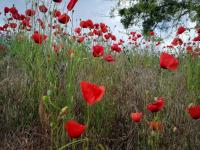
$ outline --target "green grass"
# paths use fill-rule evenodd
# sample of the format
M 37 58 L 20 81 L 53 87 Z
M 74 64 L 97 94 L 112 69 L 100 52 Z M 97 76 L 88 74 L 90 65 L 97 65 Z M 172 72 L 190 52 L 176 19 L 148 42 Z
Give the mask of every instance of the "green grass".
M 77 44 L 66 38 L 62 39 L 64 43 L 64 50 L 56 55 L 51 49 L 51 44 L 48 40 L 44 45 L 40 46 L 26 39 L 17 41 L 17 38 L 13 38 L 10 43 L 6 55 L 2 57 L 0 69 L 1 71 L 0 77 L 1 81 L 8 78 L 7 82 L 1 84 L 0 100 L 1 112 L 0 118 L 2 122 L 0 125 L 3 134 L 14 133 L 19 130 L 32 128 L 34 126 L 39 126 L 41 130 L 47 130 L 46 134 L 50 139 L 50 148 L 57 149 L 70 142 L 64 130 L 63 126 L 66 120 L 74 118 L 80 122 L 86 124 L 87 120 L 87 106 L 81 94 L 80 83 L 83 80 L 106 86 L 106 92 L 102 101 L 89 108 L 90 114 L 90 124 L 82 138 L 87 137 L 90 141 L 75 145 L 76 149 L 82 149 L 83 147 L 91 149 L 100 149 L 108 147 L 111 149 L 165 149 L 183 150 L 184 149 L 198 149 L 200 145 L 199 121 L 195 121 L 190 118 L 186 112 L 187 106 L 191 103 L 200 104 L 200 98 L 199 92 L 200 86 L 200 62 L 199 58 L 193 58 L 188 55 L 179 56 L 180 65 L 176 73 L 161 69 L 159 65 L 159 57 L 152 54 L 147 54 L 131 53 L 118 55 L 115 63 L 109 63 L 97 58 L 93 58 L 84 45 Z M 166 101 L 166 106 L 162 111 L 157 113 L 156 119 L 164 123 L 164 131 L 160 133 L 154 132 L 148 127 L 147 123 L 153 119 L 153 115 L 146 110 L 146 105 L 153 101 L 154 97 L 162 96 Z M 130 118 L 130 112 L 141 111 L 145 113 L 144 120 L 138 124 L 132 122 Z M 66 106 L 68 107 L 67 114 L 63 116 L 59 116 L 61 109 Z M 43 147 L 49 147 L 49 145 L 39 145 L 35 144 L 31 144 L 32 149 Z M 69 50 L 74 50 L 75 54 L 73 57 L 67 56 Z M 42 96 L 49 96 L 47 101 L 42 100 Z M 39 111 L 39 105 L 42 109 L 42 115 Z M 44 116 L 50 117 L 46 121 Z M 9 144 L 9 139 L 4 140 Z M 20 145 L 14 145 L 16 149 Z M 174 127 L 178 129 L 174 132 Z

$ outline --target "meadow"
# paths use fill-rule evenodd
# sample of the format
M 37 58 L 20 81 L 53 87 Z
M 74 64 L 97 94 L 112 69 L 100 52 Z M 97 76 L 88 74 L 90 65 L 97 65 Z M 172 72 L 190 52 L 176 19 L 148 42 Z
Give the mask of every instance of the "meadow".
M 15 6 L 4 8 L 0 17 L 6 18 L 5 25 L 0 26 L 1 37 L 0 42 L 0 136 L 0 149 L 11 150 L 44 150 L 48 149 L 57 150 L 131 150 L 135 149 L 142 150 L 199 150 L 200 144 L 200 97 L 199 93 L 200 85 L 200 61 L 199 54 L 200 28 L 194 29 L 195 35 L 187 39 L 182 38 L 192 31 L 183 26 L 177 27 L 177 34 L 172 39 L 172 43 L 158 48 L 160 45 L 164 45 L 164 40 L 160 39 L 152 30 L 147 36 L 133 31 L 127 34 L 127 40 L 117 39 L 110 28 L 104 23 L 95 23 L 91 20 L 81 20 L 79 26 L 72 29 L 67 26 L 73 22 L 72 14 L 77 0 L 71 0 L 66 7 L 66 12 L 57 11 L 55 6 L 63 4 L 61 0 L 53 0 L 52 5 L 48 7 L 42 2 L 33 3 L 31 8 L 27 9 L 24 14 L 20 14 Z

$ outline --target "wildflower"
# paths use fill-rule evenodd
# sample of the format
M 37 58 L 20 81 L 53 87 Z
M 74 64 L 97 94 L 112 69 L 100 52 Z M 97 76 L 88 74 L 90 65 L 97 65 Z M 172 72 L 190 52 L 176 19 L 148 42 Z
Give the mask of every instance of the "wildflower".
M 95 57 L 99 57 L 104 55 L 104 47 L 100 45 L 97 45 L 93 46 L 93 56 Z
M 162 52 L 160 56 L 160 64 L 161 68 L 168 69 L 173 71 L 176 70 L 179 64 L 179 62 L 174 56 L 169 54 L 165 52 Z
M 77 29 L 76 27 L 74 31 L 78 34 L 80 34 L 81 30 L 80 26 L 79 28 L 78 26 Z
M 193 49 L 192 50 L 192 46 L 189 46 L 186 48 L 187 52 L 187 53 L 191 53 Z
M 150 32 L 149 33 L 150 36 L 154 36 L 154 32 L 152 31 Z
M 87 22 L 82 20 L 81 22 L 80 20 L 80 27 L 83 28 L 87 28 Z
M 133 36 L 135 36 L 136 32 L 133 32 L 133 31 L 129 33 Z
M 67 24 L 69 22 L 70 18 L 65 12 L 64 14 L 63 14 L 58 17 L 58 21 L 63 24 Z
M 53 17 L 56 17 L 57 18 L 61 16 L 61 12 L 58 10 L 54 10 L 53 13 Z
M 137 112 L 133 113 L 131 113 L 131 117 L 132 121 L 136 122 L 140 122 L 142 118 L 143 113 Z
M 140 34 L 135 35 L 138 37 L 136 38 L 139 38 L 143 36 Z
M 196 119 L 200 119 L 200 105 L 191 105 L 193 106 L 189 106 L 187 109 L 187 113 L 188 112 L 191 118 Z
M 116 36 L 115 35 L 111 35 L 111 39 L 114 41 L 116 41 Z
M 18 26 L 17 25 L 16 23 L 10 23 L 9 26 L 14 29 Z
M 108 62 L 114 62 L 115 60 L 115 59 L 112 55 L 108 54 L 110 55 L 106 55 L 103 59 Z
M 94 24 L 92 20 L 90 19 L 89 18 L 86 22 L 87 29 L 88 28 L 93 29 L 94 28 Z
M 39 8 L 40 12 L 45 13 L 48 11 L 47 7 L 44 5 L 43 5 L 39 6 Z
M 80 124 L 74 120 L 68 120 L 65 124 L 64 126 L 65 130 L 68 134 L 69 137 L 72 138 L 77 138 L 81 136 L 85 130 L 86 128 L 86 126 L 82 124 Z
M 74 7 L 78 0 L 70 0 L 70 1 L 67 6 L 68 11 L 71 11 Z
M 121 52 L 122 49 L 120 48 L 118 44 L 113 44 L 111 47 L 112 50 L 116 52 Z
M 25 12 L 25 13 L 27 16 L 31 17 L 35 15 L 35 11 L 32 9 L 27 9 Z
M 81 37 L 79 37 L 77 41 L 78 43 L 82 43 L 85 39 L 84 35 L 83 37 L 82 35 Z
M 11 8 L 5 7 L 4 8 L 4 12 L 5 14 L 9 13 L 10 9 Z
M 47 39 L 47 36 L 45 35 L 43 35 L 37 32 L 36 32 L 32 35 L 31 39 L 32 38 L 35 42 L 36 43 L 41 45 L 43 41 Z
M 198 42 L 196 41 L 200 41 L 200 35 L 196 36 L 198 37 L 193 38 L 193 41 Z
M 174 38 L 172 42 L 170 43 L 175 46 L 182 45 L 183 43 L 182 39 L 178 38 Z
M 100 101 L 101 101 L 101 100 L 104 95 L 105 91 L 105 87 L 103 86 L 98 86 L 94 84 L 84 81 L 83 80 L 80 84 L 82 92 L 82 94 L 84 98 L 89 105 L 92 105 Z
M 158 112 L 159 111 L 163 108 L 165 103 L 163 98 L 161 96 L 160 98 L 156 98 L 158 99 L 153 103 L 147 105 L 147 110 L 151 111 L 152 112 Z
M 109 34 L 105 34 L 104 37 L 107 41 L 110 37 L 110 35 Z
M 176 34 L 178 35 L 183 33 L 183 31 L 184 33 L 186 29 L 182 26 L 180 26 L 177 31 Z
M 38 21 L 41 28 L 44 29 L 45 29 L 45 25 L 43 21 L 42 20 L 38 18 L 37 21 Z

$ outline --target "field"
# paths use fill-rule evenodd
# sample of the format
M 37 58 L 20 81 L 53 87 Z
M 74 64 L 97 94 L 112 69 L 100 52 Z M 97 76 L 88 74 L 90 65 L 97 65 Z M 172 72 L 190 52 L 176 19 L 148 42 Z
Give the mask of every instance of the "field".
M 199 150 L 200 144 L 200 96 L 199 92 L 200 86 L 200 66 L 199 49 L 200 33 L 199 29 L 194 29 L 196 33 L 190 40 L 182 42 L 184 34 L 191 32 L 183 27 L 177 28 L 177 35 L 170 46 L 165 46 L 164 52 L 159 50 L 158 46 L 164 42 L 151 32 L 148 37 L 139 33 L 132 32 L 127 35 L 127 40 L 118 39 L 112 34 L 112 30 L 103 23 L 95 23 L 91 20 L 81 21 L 80 26 L 72 29 L 72 33 L 68 33 L 69 28 L 65 25 L 72 23 L 65 15 L 57 16 L 48 16 L 47 20 L 51 23 L 48 27 L 44 25 L 44 20 L 38 21 L 35 16 L 45 12 L 33 12 L 38 6 L 34 6 L 27 12 L 23 20 L 19 16 L 15 18 L 13 14 L 17 15 L 17 11 L 9 7 L 5 15 L 12 14 L 15 19 L 7 22 L 8 27 L 0 27 L 1 38 L 0 43 L 0 126 L 0 149 L 11 150 L 40 150 L 51 149 L 62 150 L 66 149 L 79 150 L 130 150 L 134 149 L 145 150 Z

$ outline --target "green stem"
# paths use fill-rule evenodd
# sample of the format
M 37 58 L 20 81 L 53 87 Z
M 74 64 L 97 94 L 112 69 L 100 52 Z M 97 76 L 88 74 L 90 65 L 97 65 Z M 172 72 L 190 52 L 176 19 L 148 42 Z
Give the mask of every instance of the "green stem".
M 72 141 L 72 142 L 65 145 L 58 149 L 58 150 L 62 150 L 74 144 L 77 144 L 82 142 L 87 141 L 87 138 L 83 139 L 73 141 L 75 140 Z
M 88 129 L 89 126 L 90 120 L 90 109 L 88 105 L 87 108 L 87 125 L 86 123 Z

